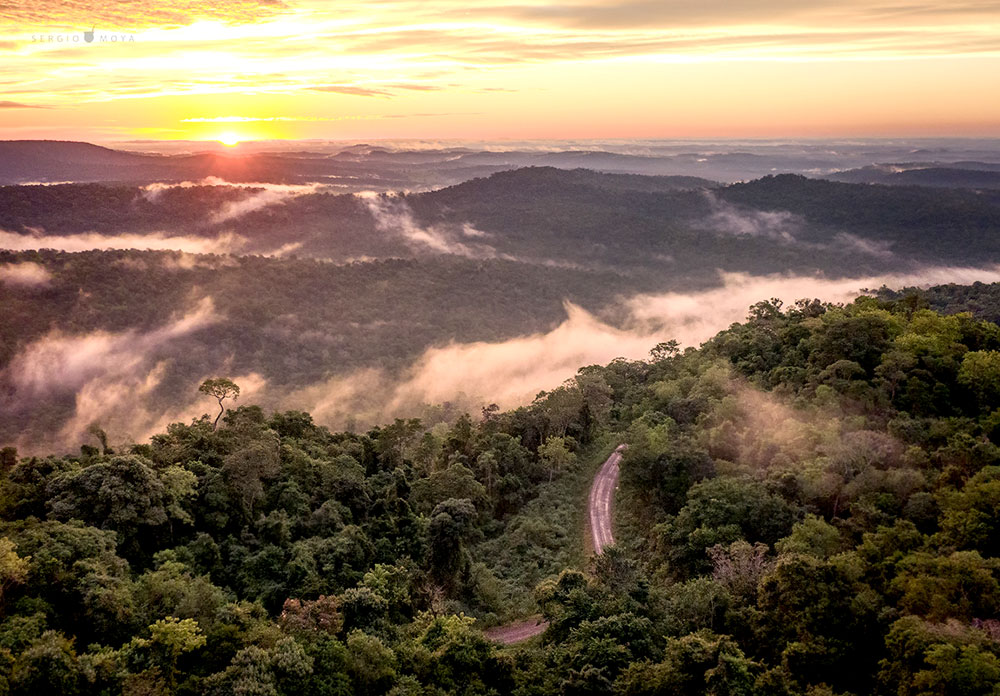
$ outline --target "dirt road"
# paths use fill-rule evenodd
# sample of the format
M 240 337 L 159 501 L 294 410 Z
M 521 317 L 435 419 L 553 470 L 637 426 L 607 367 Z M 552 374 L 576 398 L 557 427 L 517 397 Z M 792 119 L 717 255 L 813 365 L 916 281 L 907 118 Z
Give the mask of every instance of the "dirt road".
M 483 632 L 488 639 L 508 645 L 522 642 L 540 634 L 547 628 L 548 623 L 539 619 L 533 619 L 509 624 L 489 629 Z
M 612 529 L 612 505 L 620 471 L 620 461 L 626 445 L 620 445 L 603 464 L 595 476 L 590 493 L 588 507 L 591 534 L 594 552 L 599 555 L 605 547 L 614 544 Z M 485 634 L 487 638 L 508 645 L 522 642 L 540 634 L 547 628 L 548 623 L 536 618 L 525 621 L 513 623 L 487 630 Z
M 620 463 L 625 445 L 620 445 L 603 464 L 595 477 L 591 490 L 589 500 L 589 514 L 591 535 L 594 552 L 599 555 L 606 547 L 614 544 L 612 525 L 612 504 L 618 481 L 620 470 Z

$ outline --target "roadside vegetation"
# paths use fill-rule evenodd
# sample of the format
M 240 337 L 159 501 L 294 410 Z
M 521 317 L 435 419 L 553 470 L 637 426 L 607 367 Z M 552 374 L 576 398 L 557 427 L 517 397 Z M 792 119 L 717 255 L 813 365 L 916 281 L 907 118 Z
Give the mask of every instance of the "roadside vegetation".
M 757 696 L 996 695 L 1000 669 L 1000 327 L 967 314 L 940 315 L 907 296 L 859 299 L 848 305 L 757 303 L 746 319 L 694 350 L 660 343 L 647 360 L 586 367 L 565 385 L 507 413 L 494 408 L 432 428 L 404 419 L 361 433 L 328 431 L 301 412 L 270 413 L 225 399 L 217 429 L 212 414 L 116 452 L 97 427 L 76 457 L 25 457 L 4 449 L 0 482 L 0 685 L 11 694 L 476 694 L 557 695 L 750 694 Z M 622 464 L 619 545 L 587 563 L 584 541 L 587 487 L 598 465 L 621 440 L 630 444 Z M 544 635 L 523 647 L 503 648 L 483 638 L 482 628 L 536 613 L 549 622 Z

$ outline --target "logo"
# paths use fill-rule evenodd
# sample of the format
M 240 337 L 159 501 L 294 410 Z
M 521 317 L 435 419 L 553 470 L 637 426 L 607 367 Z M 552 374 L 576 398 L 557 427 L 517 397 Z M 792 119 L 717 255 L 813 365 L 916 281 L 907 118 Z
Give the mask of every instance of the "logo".
M 131 43 L 136 41 L 135 34 L 117 31 L 110 32 L 106 31 L 97 32 L 95 26 L 90 29 L 77 33 L 41 34 L 31 34 L 32 43 L 54 43 L 77 44 L 84 42 L 89 44 L 94 43 Z

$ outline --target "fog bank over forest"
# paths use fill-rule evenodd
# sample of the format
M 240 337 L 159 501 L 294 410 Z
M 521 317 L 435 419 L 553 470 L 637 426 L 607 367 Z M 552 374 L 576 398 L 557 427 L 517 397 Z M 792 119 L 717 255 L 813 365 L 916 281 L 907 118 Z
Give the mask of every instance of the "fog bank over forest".
M 991 140 L 811 141 L 444 144 L 422 142 L 367 145 L 309 142 L 294 151 L 264 142 L 228 150 L 191 152 L 180 142 L 165 152 L 144 155 L 139 143 L 122 149 L 42 141 L 0 142 L 8 185 L 0 188 L 0 299 L 10 320 L 0 328 L 0 440 L 28 452 L 76 450 L 96 423 L 116 441 L 140 440 L 174 420 L 188 421 L 211 409 L 196 387 L 206 378 L 223 374 L 239 382 L 245 399 L 276 409 L 304 409 L 331 427 L 363 427 L 399 416 L 447 419 L 494 402 L 505 408 L 525 404 L 587 365 L 646 358 L 653 345 L 670 339 L 694 347 L 743 317 L 759 299 L 849 301 L 863 288 L 1000 280 L 1000 188 L 991 188 L 991 173 L 1000 170 L 1000 147 Z M 47 165 L 63 172 L 45 182 Z
M 426 349 L 410 363 L 391 369 L 370 365 L 303 384 L 280 383 L 259 373 L 234 370 L 233 356 L 223 356 L 211 369 L 184 375 L 179 385 L 170 388 L 172 363 L 187 343 L 223 320 L 210 297 L 204 297 L 165 324 L 147 331 L 95 332 L 74 335 L 55 330 L 24 346 L 8 363 L 0 377 L 8 387 L 7 407 L 21 413 L 44 412 L 55 398 L 72 404 L 53 432 L 30 431 L 12 442 L 24 453 L 74 449 L 89 439 L 88 428 L 97 423 L 115 443 L 141 442 L 175 421 L 187 422 L 211 410 L 212 403 L 196 391 L 201 381 L 217 373 L 229 374 L 241 387 L 243 401 L 274 409 L 309 411 L 317 422 L 335 429 L 364 428 L 399 417 L 449 418 L 462 411 L 476 412 L 494 402 L 505 410 L 530 403 L 539 392 L 554 389 L 586 365 L 605 364 L 617 358 L 645 360 L 656 343 L 675 340 L 683 347 L 695 347 L 748 314 L 747 297 L 774 298 L 789 304 L 801 299 L 838 303 L 848 302 L 864 289 L 932 286 L 945 282 L 970 283 L 1000 283 L 1000 265 L 984 269 L 939 267 L 913 273 L 836 279 L 788 275 L 719 274 L 717 286 L 703 291 L 636 294 L 603 309 L 603 318 L 567 301 L 564 318 L 551 330 L 498 341 L 451 342 Z

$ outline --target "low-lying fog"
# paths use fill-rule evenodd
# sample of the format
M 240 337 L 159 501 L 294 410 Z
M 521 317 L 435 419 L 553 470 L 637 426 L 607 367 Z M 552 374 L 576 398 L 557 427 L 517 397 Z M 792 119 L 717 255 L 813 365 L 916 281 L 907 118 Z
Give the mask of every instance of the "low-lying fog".
M 447 403 L 473 412 L 493 402 L 505 409 L 530 402 L 539 391 L 557 387 L 584 365 L 607 363 L 616 358 L 644 359 L 655 344 L 674 338 L 684 346 L 696 346 L 731 324 L 743 320 L 751 303 L 775 297 L 788 303 L 808 297 L 836 303 L 849 301 L 866 288 L 1000 281 L 1000 265 L 984 269 L 936 267 L 918 273 L 835 279 L 782 275 L 755 277 L 743 274 L 723 274 L 717 287 L 701 292 L 634 295 L 617 304 L 624 328 L 618 328 L 569 303 L 564 321 L 551 331 L 498 342 L 455 343 L 427 350 L 406 369 L 394 372 L 371 368 L 337 375 L 296 390 L 273 386 L 259 374 L 229 374 L 243 389 L 239 403 L 255 403 L 277 409 L 301 409 L 312 413 L 317 422 L 336 428 L 362 427 L 396 417 L 419 415 L 427 404 Z M 79 335 L 54 332 L 24 347 L 7 366 L 2 376 L 14 389 L 7 402 L 43 401 L 57 393 L 71 392 L 76 402 L 73 416 L 48 433 L 27 435 L 14 442 L 24 454 L 71 449 L 88 440 L 87 427 L 98 422 L 114 442 L 141 441 L 175 421 L 188 421 L 212 410 L 213 404 L 196 393 L 200 380 L 214 375 L 207 373 L 190 381 L 189 398 L 156 407 L 148 397 L 164 377 L 171 342 L 219 319 L 210 298 L 203 298 L 168 324 L 147 332 L 101 332 Z M 0 277 L 36 278 L 37 270 L 0 268 Z

